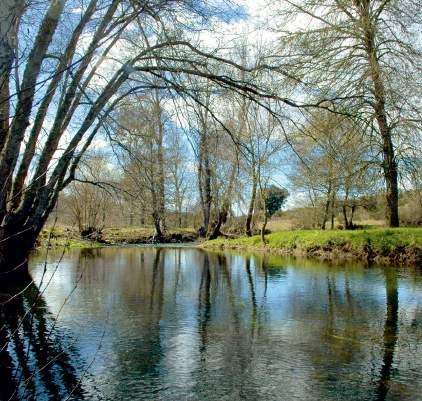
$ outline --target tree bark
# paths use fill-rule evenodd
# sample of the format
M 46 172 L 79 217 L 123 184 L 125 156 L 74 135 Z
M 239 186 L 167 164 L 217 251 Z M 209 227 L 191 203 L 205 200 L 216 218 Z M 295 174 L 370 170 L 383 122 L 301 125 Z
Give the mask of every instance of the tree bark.
M 255 171 L 255 166 L 253 166 L 252 179 L 252 191 L 247 214 L 245 230 L 248 237 L 252 236 L 252 227 L 251 229 L 252 224 L 253 214 L 255 203 L 257 187 L 257 175 Z
M 332 191 L 331 202 L 330 202 L 331 220 L 331 230 L 335 229 L 334 228 L 335 210 L 335 201 L 336 195 L 335 191 Z
M 20 146 L 30 121 L 31 112 L 37 87 L 37 81 L 45 55 L 51 42 L 56 29 L 65 4 L 65 0 L 52 1 L 43 20 L 28 58 L 23 76 L 22 85 L 21 89 L 18 94 L 18 99 L 15 112 L 15 117 L 9 130 L 0 159 L 0 181 L 8 190 L 12 179 L 12 175 L 19 155 Z M 6 209 L 7 190 L 0 192 L 0 212 L 4 213 Z
M 349 222 L 347 216 L 347 208 L 345 204 L 343 202 L 342 209 L 343 216 L 344 222 L 344 227 L 346 230 L 349 229 Z
M 160 222 L 160 229 L 161 235 L 166 232 L 165 207 L 165 174 L 163 141 L 164 137 L 164 128 L 162 118 L 162 111 L 159 98 L 157 92 L 156 105 L 155 103 L 156 110 L 157 126 L 158 130 L 157 141 L 157 151 L 158 173 L 158 211 Z
M 17 40 L 17 36 L 18 24 L 24 4 L 24 0 L 3 0 L 0 4 L 0 154 L 2 150 L 8 134 L 9 129 L 10 107 L 9 94 L 10 77 L 17 54 L 15 52 Z
M 215 239 L 221 235 L 221 227 L 227 222 L 227 218 L 229 213 L 230 205 L 230 201 L 235 181 L 237 168 L 236 164 L 234 164 L 230 175 L 229 182 L 226 192 L 225 192 L 222 206 L 217 218 L 216 224 L 215 224 L 211 234 L 209 237 L 210 240 Z
M 212 199 L 211 190 L 211 172 L 209 150 L 209 145 L 207 129 L 207 124 L 204 122 L 200 136 L 199 156 L 198 173 L 199 188 L 203 218 L 202 224 L 199 230 L 199 235 L 202 237 L 206 237 L 209 229 L 211 214 Z
M 327 198 L 325 206 L 323 218 L 321 224 L 321 229 L 324 230 L 326 229 L 326 225 L 328 218 L 329 209 L 331 200 L 331 197 L 330 197 L 332 189 L 331 186 L 331 182 L 330 180 L 327 194 Z

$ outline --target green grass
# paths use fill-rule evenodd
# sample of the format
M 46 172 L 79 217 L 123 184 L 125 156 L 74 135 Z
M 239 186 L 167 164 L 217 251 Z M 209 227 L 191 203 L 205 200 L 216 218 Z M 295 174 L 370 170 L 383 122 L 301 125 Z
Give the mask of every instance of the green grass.
M 352 256 L 367 255 L 372 252 L 377 256 L 393 256 L 405 252 L 422 252 L 422 228 L 400 228 L 394 229 L 372 228 L 370 229 L 349 231 L 341 230 L 300 230 L 275 232 L 266 236 L 267 243 L 265 249 L 270 250 L 282 251 L 286 253 L 300 253 L 312 255 L 333 252 L 342 252 Z M 234 239 L 219 239 L 203 243 L 204 247 L 255 249 L 264 249 L 262 242 L 259 236 L 245 237 Z
M 44 248 L 67 248 L 71 249 L 78 248 L 96 248 L 102 245 L 98 243 L 93 241 L 91 241 L 82 239 L 76 229 L 67 227 L 51 226 L 45 226 L 39 235 L 38 238 L 39 247 Z
M 43 248 L 51 247 L 54 248 L 95 248 L 104 246 L 104 243 L 83 239 L 78 231 L 75 227 L 53 226 L 46 226 L 41 232 L 38 238 L 39 246 Z M 109 243 L 115 244 L 145 240 L 152 236 L 154 232 L 154 227 L 111 227 L 109 228 L 104 228 L 102 236 L 103 240 Z M 168 230 L 167 234 L 169 235 L 177 233 L 195 235 L 195 231 L 190 228 L 184 228 L 180 229 Z
M 118 242 L 135 240 L 138 239 L 144 239 L 153 236 L 154 232 L 154 228 L 151 226 L 149 227 L 115 227 L 105 228 L 103 231 L 103 236 L 105 240 Z M 195 234 L 195 230 L 191 228 L 182 228 L 180 229 L 168 229 L 167 234 L 169 235 L 177 233 L 184 234 Z

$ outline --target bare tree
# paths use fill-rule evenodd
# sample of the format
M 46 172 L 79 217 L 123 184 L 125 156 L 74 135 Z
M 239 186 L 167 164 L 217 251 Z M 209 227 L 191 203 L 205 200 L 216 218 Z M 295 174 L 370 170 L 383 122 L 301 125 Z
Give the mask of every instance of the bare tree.
M 107 165 L 106 157 L 98 152 L 85 157 L 79 168 L 75 180 L 67 188 L 63 199 L 67 208 L 71 213 L 81 235 L 92 239 L 98 238 L 105 226 L 113 205 L 113 194 L 117 189 L 110 169 Z
M 287 29 L 281 28 L 283 51 L 293 75 L 300 77 L 306 90 L 311 97 L 324 98 L 336 98 L 342 101 L 348 112 L 356 114 L 360 119 L 365 119 L 370 126 L 374 123 L 373 127 L 377 134 L 375 141 L 379 146 L 386 186 L 387 220 L 390 227 L 399 226 L 398 207 L 398 161 L 395 149 L 398 139 L 407 125 L 420 132 L 421 113 L 418 105 L 421 87 L 417 77 L 421 74 L 422 60 L 417 31 L 421 26 L 421 2 L 413 0 L 398 1 L 372 0 L 356 0 L 350 1 L 334 0 L 322 3 L 311 0 L 288 0 L 280 3 L 280 15 L 286 18 L 283 22 L 287 24 Z
M 322 111 L 314 111 L 308 120 L 308 124 L 296 135 L 294 146 L 296 151 L 292 164 L 293 168 L 290 177 L 296 189 L 314 194 L 313 205 L 319 209 L 319 226 L 323 231 L 331 218 L 331 228 L 334 228 L 334 220 L 337 214 L 337 208 L 341 205 L 345 228 L 352 228 L 353 215 L 358 206 L 364 206 L 365 196 L 379 189 L 380 176 L 373 151 L 364 129 L 351 118 Z M 351 216 L 347 217 L 347 209 L 350 209 Z
M 156 91 L 152 91 L 148 97 L 131 99 L 130 103 L 121 110 L 119 121 L 121 127 L 117 140 L 123 156 L 123 166 L 126 175 L 133 184 L 134 189 L 133 196 L 137 198 L 147 195 L 149 202 L 148 210 L 152 217 L 154 225 L 156 237 L 162 238 L 166 230 L 166 188 L 166 167 L 164 143 L 165 137 L 165 115 L 160 94 Z

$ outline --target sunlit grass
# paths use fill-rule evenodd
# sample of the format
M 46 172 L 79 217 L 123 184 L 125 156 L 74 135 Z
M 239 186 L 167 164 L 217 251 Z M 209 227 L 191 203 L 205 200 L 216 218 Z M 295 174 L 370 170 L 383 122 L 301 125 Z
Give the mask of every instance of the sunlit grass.
M 422 251 L 422 229 L 418 228 L 399 228 L 395 229 L 377 228 L 372 228 L 368 229 L 350 231 L 342 230 L 302 230 L 282 231 L 273 233 L 266 236 L 267 243 L 265 249 L 281 250 L 292 253 L 296 251 L 301 251 L 305 253 L 322 252 L 329 252 L 335 250 L 356 255 L 371 252 L 381 256 L 402 252 L 409 249 L 418 251 Z M 213 241 L 209 241 L 204 244 L 205 247 L 250 248 L 260 249 L 264 248 L 260 236 L 244 237 L 234 239 L 218 239 Z
M 102 230 L 102 235 L 103 243 L 98 242 L 81 238 L 80 234 L 75 227 L 58 226 L 48 225 L 41 232 L 38 238 L 38 242 L 39 246 L 45 248 L 47 247 L 88 248 L 104 246 L 105 243 L 115 244 L 122 243 L 136 243 L 138 241 L 146 240 L 154 235 L 154 226 L 134 227 L 109 227 Z M 166 235 L 179 234 L 188 234 L 195 235 L 195 230 L 192 228 L 183 228 L 179 229 L 169 229 Z

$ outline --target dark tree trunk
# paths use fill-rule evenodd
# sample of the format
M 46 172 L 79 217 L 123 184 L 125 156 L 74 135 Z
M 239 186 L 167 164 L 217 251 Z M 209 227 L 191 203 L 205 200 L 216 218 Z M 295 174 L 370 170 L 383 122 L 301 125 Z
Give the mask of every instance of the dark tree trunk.
M 209 239 L 215 239 L 221 235 L 221 228 L 227 221 L 228 216 L 230 207 L 230 201 L 235 181 L 237 169 L 237 165 L 233 165 L 229 180 L 228 186 L 226 191 L 224 195 L 223 203 L 216 222 L 213 229 Z
M 326 229 L 326 224 L 328 220 L 329 208 L 330 208 L 331 200 L 332 185 L 330 179 L 327 194 L 327 200 L 325 206 L 323 218 L 321 224 L 321 229 L 324 230 Z
M 163 236 L 161 221 L 160 214 L 160 210 L 158 204 L 157 194 L 153 186 L 151 189 L 152 204 L 153 203 L 152 207 L 153 209 L 152 215 L 154 227 L 155 230 L 153 235 L 154 239 L 161 239 Z
M 228 208 L 223 207 L 223 210 L 219 213 L 213 229 L 208 239 L 211 240 L 218 238 L 221 234 L 221 227 L 226 223 L 228 214 Z
M 211 170 L 209 156 L 209 150 L 207 134 L 206 132 L 203 133 L 201 133 L 198 174 L 199 182 L 199 187 L 201 202 L 202 211 L 203 217 L 203 221 L 201 226 L 199 230 L 199 235 L 205 238 L 208 232 L 211 216 L 212 195 L 211 194 Z
M 395 160 L 394 151 L 390 134 L 387 132 L 383 133 L 383 154 L 384 156 L 383 167 L 386 184 L 387 219 L 387 221 L 390 227 L 399 227 L 398 200 L 398 179 L 397 164 Z
M 152 214 L 155 232 L 154 233 L 154 239 L 159 239 L 163 238 L 163 235 L 161 221 L 159 214 L 157 212 L 153 212 L 153 214 Z
M 332 191 L 331 202 L 330 201 L 331 219 L 331 230 L 335 229 L 334 228 L 335 212 L 335 210 L 336 195 L 335 191 Z
M 343 216 L 344 220 L 344 227 L 345 229 L 349 229 L 349 222 L 347 216 L 347 209 L 345 204 L 343 204 L 342 209 Z
M 321 224 L 321 229 L 324 230 L 326 229 L 326 224 L 328 219 L 328 215 L 330 202 L 331 201 L 327 200 L 325 206 L 325 208 L 323 218 Z
M 252 236 L 252 224 L 253 214 L 255 203 L 257 188 L 257 176 L 255 172 L 255 168 L 253 168 L 252 184 L 252 188 L 251 197 L 249 205 L 248 210 L 246 221 L 245 231 L 247 236 Z
M 24 229 L 20 232 L 6 227 L 0 227 L 0 287 L 7 288 L 31 281 L 28 269 L 28 259 L 30 251 L 34 248 L 36 237 L 36 233 L 31 229 Z

